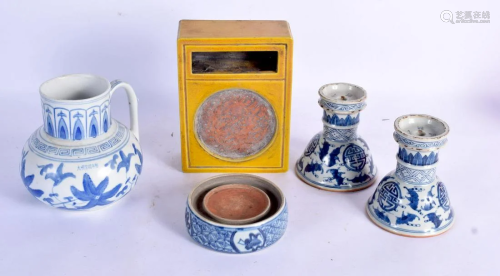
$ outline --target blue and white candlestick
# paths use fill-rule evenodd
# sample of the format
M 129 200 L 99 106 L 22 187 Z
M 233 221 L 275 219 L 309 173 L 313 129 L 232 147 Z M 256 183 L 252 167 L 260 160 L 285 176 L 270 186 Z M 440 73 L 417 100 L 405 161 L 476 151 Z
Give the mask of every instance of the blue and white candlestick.
M 405 115 L 396 119 L 394 137 L 399 146 L 396 169 L 388 174 L 382 179 L 373 195 L 367 203 L 367 212 L 371 220 L 377 225 L 383 229 L 400 235 L 416 237 L 426 237 L 438 235 L 450 229 L 453 223 L 454 215 L 445 186 L 437 176 L 436 172 L 439 150 L 446 144 L 449 127 L 444 121 L 427 115 Z
M 344 83 L 335 83 L 322 86 L 319 91 L 320 98 L 319 104 L 323 109 L 323 131 L 315 135 L 306 148 L 303 154 L 298 160 L 295 167 L 298 177 L 309 185 L 329 191 L 357 191 L 368 187 L 374 183 L 377 171 L 367 144 L 357 133 L 357 128 L 359 124 L 360 112 L 365 108 L 366 92 L 363 88 L 352 84 Z

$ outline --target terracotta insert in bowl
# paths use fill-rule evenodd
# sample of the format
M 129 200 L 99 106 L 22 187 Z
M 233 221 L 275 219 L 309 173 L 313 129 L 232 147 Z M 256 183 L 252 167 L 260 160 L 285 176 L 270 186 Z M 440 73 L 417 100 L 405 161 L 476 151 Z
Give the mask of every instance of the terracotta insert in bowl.
M 197 243 L 205 247 L 219 252 L 240 254 L 243 253 L 250 253 L 262 250 L 276 243 L 284 234 L 287 228 L 288 216 L 288 210 L 286 200 L 284 194 L 278 186 L 267 179 L 253 175 L 247 174 L 226 174 L 216 176 L 208 179 L 202 182 L 191 191 L 188 197 L 185 215 L 185 222 L 188 233 L 193 239 Z M 232 225 L 228 223 L 221 222 L 210 215 L 204 206 L 204 201 L 207 194 L 218 187 L 234 185 L 235 183 L 242 184 L 257 188 L 265 193 L 270 199 L 270 210 L 262 217 L 251 223 Z M 207 201 L 211 201 L 210 197 L 206 197 Z
M 215 220 L 221 223 L 233 225 L 241 225 L 255 222 L 264 217 L 269 212 L 271 205 L 270 199 L 266 193 L 260 189 L 251 185 L 241 184 L 228 184 L 219 186 L 209 191 L 205 196 L 203 200 L 203 207 L 208 214 Z

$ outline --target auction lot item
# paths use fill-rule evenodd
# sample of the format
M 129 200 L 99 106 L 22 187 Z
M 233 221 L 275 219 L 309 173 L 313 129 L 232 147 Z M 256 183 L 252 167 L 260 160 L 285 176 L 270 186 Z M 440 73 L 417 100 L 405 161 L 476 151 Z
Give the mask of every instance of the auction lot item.
M 454 215 L 445 185 L 436 175 L 436 168 L 438 164 L 438 156 L 440 148 L 446 144 L 449 131 L 449 127 L 444 121 L 428 115 L 407 115 L 397 118 L 394 124 L 395 129 L 394 138 L 399 146 L 396 169 L 385 176 L 380 182 L 375 192 L 368 202 L 366 208 L 369 218 L 377 225 L 383 229 L 399 235 L 417 237 L 426 237 L 439 235 L 450 229 L 454 220 Z
M 257 176 L 246 174 L 228 174 L 221 175 L 208 179 L 193 189 L 188 197 L 187 206 L 185 214 L 185 220 L 188 233 L 194 240 L 203 246 L 213 250 L 228 253 L 249 253 L 264 249 L 270 246 L 279 240 L 283 235 L 287 227 L 288 217 L 287 204 L 284 195 L 279 187 L 266 179 Z M 236 184 L 252 186 L 262 191 L 266 194 L 270 201 L 269 211 L 262 217 L 255 221 L 250 223 L 237 225 L 222 223 L 208 214 L 203 206 L 206 197 L 215 189 Z M 241 205 L 231 205 L 237 207 L 233 210 L 237 211 Z M 242 190 L 241 194 L 248 193 Z M 226 210 L 227 214 L 232 210 Z
M 23 148 L 20 170 L 22 181 L 30 193 L 41 202 L 60 209 L 79 210 L 99 209 L 120 199 L 130 192 L 135 185 L 142 170 L 143 158 L 139 142 L 137 99 L 131 85 L 121 81 L 110 82 L 101 77 L 88 74 L 75 74 L 54 78 L 42 84 L 40 88 L 41 104 L 44 124 L 33 133 Z M 131 129 L 111 118 L 110 104 L 111 96 L 120 88 L 125 88 L 130 103 Z
M 356 85 L 345 83 L 333 83 L 322 86 L 319 91 L 319 104 L 323 110 L 323 131 L 315 135 L 309 143 L 301 157 L 297 161 L 295 169 L 299 178 L 309 185 L 325 190 L 342 192 L 355 191 L 366 188 L 374 183 L 377 172 L 370 150 L 365 140 L 356 133 L 360 119 L 360 113 L 366 106 L 366 93 L 364 89 Z
M 292 37 L 287 21 L 229 21 L 183 20 L 179 23 L 178 44 L 179 100 L 181 135 L 182 167 L 184 172 L 285 172 L 288 168 L 291 98 L 292 54 Z

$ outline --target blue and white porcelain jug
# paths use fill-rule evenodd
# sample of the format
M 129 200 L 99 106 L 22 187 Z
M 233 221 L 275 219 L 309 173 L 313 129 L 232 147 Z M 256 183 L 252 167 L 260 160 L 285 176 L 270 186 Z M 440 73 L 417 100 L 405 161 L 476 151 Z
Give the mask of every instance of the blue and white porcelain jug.
M 58 208 L 72 210 L 85 210 L 102 208 L 124 197 L 135 185 L 142 170 L 143 159 L 139 142 L 139 133 L 136 96 L 131 86 L 125 82 L 117 81 L 110 82 L 99 76 L 84 74 L 75 74 L 54 78 L 42 84 L 40 90 L 43 120 L 44 124 L 33 133 L 23 148 L 20 172 L 23 183 L 33 196 L 46 204 Z M 123 87 L 127 93 L 130 106 L 130 129 L 111 118 L 110 100 L 114 92 Z
M 436 168 L 438 164 L 438 155 L 440 148 L 446 144 L 449 127 L 444 121 L 427 115 L 406 115 L 397 118 L 394 124 L 395 129 L 394 138 L 399 145 L 399 149 L 396 157 L 397 161 L 396 169 L 386 175 L 380 182 L 372 197 L 368 201 L 366 208 L 370 219 L 377 225 L 386 230 L 403 236 L 426 237 L 438 235 L 450 229 L 454 220 L 454 215 L 445 185 L 436 175 Z
M 306 183 L 317 188 L 333 191 L 357 191 L 368 187 L 374 183 L 377 172 L 370 150 L 365 140 L 360 137 L 357 133 L 361 111 L 366 107 L 366 93 L 364 89 L 356 85 L 345 83 L 335 83 L 322 86 L 319 91 L 319 104 L 323 110 L 323 131 L 314 136 L 297 162 L 295 167 L 298 177 Z

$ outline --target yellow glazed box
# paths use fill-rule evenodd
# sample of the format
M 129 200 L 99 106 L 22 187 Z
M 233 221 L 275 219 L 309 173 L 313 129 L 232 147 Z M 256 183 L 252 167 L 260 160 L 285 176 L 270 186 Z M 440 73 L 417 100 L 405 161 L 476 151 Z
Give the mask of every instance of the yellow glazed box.
M 288 170 L 291 97 L 293 41 L 288 23 L 284 21 L 223 21 L 201 20 L 183 20 L 179 22 L 178 44 L 179 104 L 181 133 L 182 163 L 184 172 L 284 172 Z

